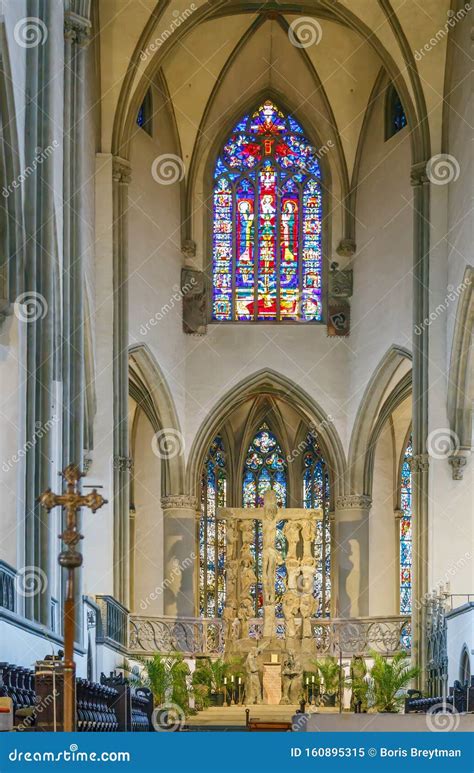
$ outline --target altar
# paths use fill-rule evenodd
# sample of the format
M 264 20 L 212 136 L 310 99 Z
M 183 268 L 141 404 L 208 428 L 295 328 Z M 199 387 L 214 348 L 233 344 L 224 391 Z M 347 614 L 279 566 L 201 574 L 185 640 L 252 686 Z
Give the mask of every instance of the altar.
M 282 694 L 282 687 L 281 683 L 282 677 L 282 673 L 281 664 L 277 662 L 264 662 L 263 667 L 263 702 L 268 705 L 280 705 Z
M 225 648 L 227 657 L 245 654 L 245 703 L 263 703 L 268 705 L 298 703 L 303 693 L 303 668 L 312 653 L 312 632 L 311 621 L 317 611 L 317 601 L 313 593 L 316 562 L 314 551 L 316 522 L 324 517 L 322 509 L 279 508 L 275 492 L 270 489 L 265 492 L 263 508 L 218 508 L 218 520 L 226 520 L 226 596 L 223 616 L 225 623 Z M 254 521 L 261 521 L 261 555 L 257 557 L 253 527 Z M 262 609 L 256 610 L 258 580 L 257 560 L 261 568 Z M 284 538 L 284 550 L 277 546 L 277 525 Z M 285 585 L 277 599 L 276 594 L 277 570 L 280 583 Z M 263 611 L 263 617 L 257 617 L 257 612 Z M 269 660 L 269 652 L 277 653 Z

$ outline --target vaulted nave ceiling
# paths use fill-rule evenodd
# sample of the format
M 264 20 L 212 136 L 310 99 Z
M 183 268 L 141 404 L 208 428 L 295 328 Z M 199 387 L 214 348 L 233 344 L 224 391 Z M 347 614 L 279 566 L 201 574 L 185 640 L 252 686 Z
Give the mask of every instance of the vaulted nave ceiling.
M 395 80 L 412 126 L 422 124 L 424 115 L 428 115 L 429 133 L 426 126 L 418 134 L 424 138 L 413 156 L 440 151 L 447 35 L 441 38 L 426 56 L 414 57 L 446 24 L 450 3 L 446 0 L 424 0 L 423 4 L 394 0 L 346 0 L 338 3 L 325 0 L 298 3 L 231 0 L 197 0 L 188 6 L 177 0 L 146 1 L 126 3 L 122 0 L 105 0 L 100 4 L 103 111 L 102 121 L 103 148 L 128 158 L 135 114 L 149 84 L 160 71 L 170 95 L 184 161 L 190 163 L 201 128 L 205 138 L 217 120 L 228 114 L 233 117 L 236 107 L 268 91 L 284 96 L 287 103 L 302 113 L 312 113 L 310 124 L 317 122 L 317 134 L 322 145 L 331 136 L 328 125 L 339 134 L 345 172 L 350 181 L 367 104 L 378 76 L 383 68 Z M 301 44 L 314 39 L 311 45 L 293 46 L 287 29 L 297 22 Z

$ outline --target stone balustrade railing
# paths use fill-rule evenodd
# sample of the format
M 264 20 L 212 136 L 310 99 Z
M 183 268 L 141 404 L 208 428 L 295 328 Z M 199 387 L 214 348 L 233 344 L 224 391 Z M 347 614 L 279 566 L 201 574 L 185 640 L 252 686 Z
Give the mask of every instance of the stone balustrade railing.
M 409 652 L 411 639 L 410 618 L 406 616 L 393 616 L 350 619 L 313 618 L 312 629 L 314 644 L 313 650 L 314 656 L 330 655 L 347 657 L 356 654 L 367 656 L 372 650 L 388 656 L 402 650 Z M 177 651 L 187 655 L 218 655 L 224 653 L 225 629 L 224 621 L 220 619 L 182 618 L 136 616 L 131 615 L 130 620 L 129 647 L 130 654 L 140 654 Z M 257 641 L 263 637 L 263 618 L 256 618 L 249 621 L 249 637 Z M 285 639 L 285 624 L 284 619 L 277 621 L 276 632 L 277 638 Z

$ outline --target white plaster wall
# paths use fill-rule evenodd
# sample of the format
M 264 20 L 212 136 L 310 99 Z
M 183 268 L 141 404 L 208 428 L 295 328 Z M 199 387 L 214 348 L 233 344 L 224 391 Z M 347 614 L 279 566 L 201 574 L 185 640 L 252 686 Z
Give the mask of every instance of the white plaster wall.
M 397 606 L 398 574 L 399 561 L 398 544 L 396 532 L 398 524 L 395 520 L 394 513 L 395 485 L 395 463 L 391 422 L 387 422 L 377 444 L 374 463 L 373 502 L 369 518 L 369 615 L 399 615 L 399 606 Z
M 185 336 L 182 330 L 182 302 L 180 294 L 181 254 L 181 233 L 179 184 L 161 184 L 151 175 L 155 160 L 168 154 L 175 155 L 178 151 L 175 145 L 168 113 L 158 90 L 153 88 L 154 121 L 154 136 L 150 137 L 145 131 L 137 126 L 133 140 L 131 156 L 132 180 L 129 190 L 129 288 L 130 307 L 129 338 L 131 344 L 145 342 L 155 356 L 163 372 L 174 398 L 176 409 L 180 420 L 184 421 L 184 400 Z
M 446 83 L 445 136 L 445 152 L 453 156 L 459 165 L 459 177 L 447 186 L 447 212 L 448 224 L 447 239 L 448 261 L 448 283 L 456 289 L 462 281 L 465 267 L 474 263 L 473 246 L 473 220 L 469 215 L 474 189 L 472 142 L 472 130 L 466 117 L 472 114 L 472 52 L 471 31 L 472 19 L 468 13 L 465 18 L 454 27 L 450 34 L 450 66 Z M 449 359 L 457 304 L 449 304 L 447 333 L 448 349 L 447 355 Z
M 135 568 L 133 611 L 138 614 L 159 615 L 163 613 L 163 514 L 161 506 L 161 461 L 152 451 L 153 428 L 142 411 L 138 420 L 134 454 L 135 516 L 135 552 L 134 556 Z
M 466 265 L 473 265 L 473 233 L 471 209 L 473 190 L 472 147 L 472 131 L 465 117 L 472 108 L 472 64 L 470 59 L 471 43 L 469 14 L 454 26 L 450 34 L 450 54 L 447 72 L 444 149 L 449 156 L 447 169 L 452 169 L 455 178 L 447 185 L 431 185 L 432 209 L 432 252 L 430 264 L 431 310 L 435 310 L 437 305 L 444 310 L 435 312 L 430 323 L 430 367 L 429 428 L 435 437 L 449 436 L 449 424 L 446 412 L 447 392 L 450 375 L 450 360 L 454 325 L 458 303 L 449 299 L 450 289 L 458 297 Z M 463 480 L 454 481 L 446 458 L 449 453 L 433 454 L 430 460 L 430 543 L 429 580 L 430 587 L 449 581 L 453 593 L 468 593 L 474 590 L 474 571 L 472 557 L 474 549 L 474 474 L 472 461 L 468 461 Z
M 0 489 L 1 517 L 0 558 L 15 568 L 21 565 L 20 541 L 24 499 L 22 490 L 25 465 L 24 413 L 26 409 L 24 389 L 24 349 L 25 323 L 20 323 L 16 315 L 11 313 L 0 327 L 0 417 L 2 424 L 0 435 Z
M 364 390 L 374 370 L 392 344 L 398 344 L 411 350 L 412 324 L 412 266 L 413 244 L 412 192 L 410 184 L 410 143 L 407 127 L 388 140 L 384 142 L 384 94 L 376 102 L 368 127 L 361 158 L 356 215 L 356 235 L 357 251 L 353 259 L 354 277 L 354 293 L 351 303 L 351 335 L 347 342 L 349 353 L 349 399 L 347 407 L 348 423 L 352 426 Z

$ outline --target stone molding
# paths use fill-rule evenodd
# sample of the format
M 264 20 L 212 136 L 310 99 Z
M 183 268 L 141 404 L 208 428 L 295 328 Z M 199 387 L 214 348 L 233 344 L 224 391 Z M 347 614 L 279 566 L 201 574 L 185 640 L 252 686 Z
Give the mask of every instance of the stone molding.
M 118 156 L 114 156 L 112 162 L 112 174 L 113 180 L 117 181 L 120 184 L 128 185 L 131 181 L 131 167 L 129 161 Z
M 352 494 L 350 495 L 344 495 L 336 498 L 336 509 L 341 510 L 356 509 L 369 510 L 372 505 L 372 498 L 367 495 L 360 495 Z
M 420 162 L 415 164 L 411 167 L 410 174 L 410 182 L 412 186 L 419 186 L 425 184 L 429 182 L 429 180 L 426 169 L 427 163 L 425 162 Z
M 351 257 L 355 254 L 356 250 L 356 244 L 354 240 L 350 238 L 344 238 L 340 240 L 340 241 L 338 246 L 336 250 L 337 254 L 342 257 Z
M 64 21 L 64 35 L 65 39 L 80 46 L 86 45 L 89 41 L 91 34 L 92 25 L 90 20 L 71 11 L 70 11 L 65 14 Z
M 454 454 L 448 457 L 448 462 L 452 469 L 452 480 L 463 480 L 464 470 L 467 464 L 467 457 L 463 455 L 459 454 Z
M 420 454 L 413 456 L 410 464 L 410 468 L 412 472 L 421 472 L 429 470 L 429 454 L 425 453 L 424 454 Z
M 131 457 L 119 456 L 115 456 L 113 459 L 113 465 L 114 469 L 123 472 L 132 470 L 133 466 L 133 460 Z
M 174 510 L 185 510 L 192 511 L 194 517 L 194 513 L 198 510 L 198 501 L 196 497 L 191 495 L 182 494 L 178 495 L 169 495 L 161 498 L 161 504 L 163 511 Z

